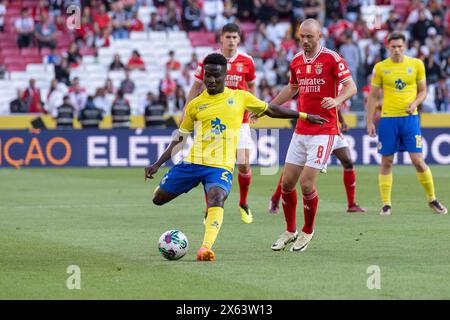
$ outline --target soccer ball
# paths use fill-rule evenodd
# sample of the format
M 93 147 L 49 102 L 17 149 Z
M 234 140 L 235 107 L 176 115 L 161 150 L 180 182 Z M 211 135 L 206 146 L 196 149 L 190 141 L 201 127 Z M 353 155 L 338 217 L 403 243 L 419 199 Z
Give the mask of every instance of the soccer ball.
M 177 260 L 183 257 L 186 253 L 188 249 L 188 240 L 186 236 L 182 232 L 178 230 L 170 230 L 163 233 L 160 238 L 158 242 L 158 248 L 163 257 L 169 260 Z

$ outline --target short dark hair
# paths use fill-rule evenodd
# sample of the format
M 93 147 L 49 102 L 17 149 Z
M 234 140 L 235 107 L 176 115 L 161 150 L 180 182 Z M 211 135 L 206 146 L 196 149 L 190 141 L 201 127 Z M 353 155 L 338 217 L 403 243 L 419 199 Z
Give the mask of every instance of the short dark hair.
M 402 32 L 398 31 L 393 31 L 388 37 L 388 43 L 393 40 L 398 40 L 400 39 L 406 42 L 406 38 L 404 34 Z
M 218 53 L 211 53 L 213 54 L 209 54 L 205 59 L 204 58 L 203 65 L 211 64 L 218 65 L 226 67 L 227 65 L 227 61 L 225 57 L 222 54 Z
M 238 33 L 240 37 L 241 33 L 241 31 L 239 26 L 235 23 L 228 23 L 224 25 L 221 31 L 221 34 L 223 34 L 227 32 L 234 33 Z

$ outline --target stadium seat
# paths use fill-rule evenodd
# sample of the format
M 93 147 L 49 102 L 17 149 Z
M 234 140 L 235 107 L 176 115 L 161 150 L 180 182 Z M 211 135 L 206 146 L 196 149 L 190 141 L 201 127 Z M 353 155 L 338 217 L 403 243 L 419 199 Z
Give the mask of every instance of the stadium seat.
M 141 80 L 148 81 L 148 77 L 149 78 L 148 72 L 136 70 L 135 70 L 130 73 L 130 77 L 133 81 L 137 81 Z
M 7 11 L 6 14 L 11 17 L 16 17 L 20 16 L 20 12 L 22 8 L 21 7 L 11 6 L 8 5 Z
M 14 81 L 17 80 L 29 80 L 30 77 L 26 71 L 21 71 L 12 73 L 11 72 L 10 79 Z
M 189 39 L 186 31 L 171 31 L 167 33 L 167 38 L 171 41 L 177 39 Z
M 47 48 L 42 48 L 41 50 L 41 54 L 44 58 L 45 57 L 51 54 L 51 49 Z
M 68 49 L 68 48 L 73 41 L 74 40 L 70 37 L 58 36 L 56 37 L 57 47 L 59 49 Z
M 111 47 L 103 47 L 98 49 L 98 55 L 100 56 L 106 54 L 110 55 L 114 54 L 114 50 L 113 46 L 109 46 Z
M 17 0 L 15 1 L 10 1 L 8 4 L 8 13 L 9 11 L 9 10 L 15 8 L 20 10 L 21 9 L 23 5 L 22 0 Z
M 245 34 L 248 34 L 256 30 L 256 24 L 252 22 L 241 22 L 239 26 L 240 26 L 241 31 Z
M 167 33 L 164 31 L 150 31 L 149 34 L 149 39 L 152 40 L 159 40 L 166 41 L 167 39 Z M 167 42 L 166 43 L 167 45 Z
M 22 6 L 25 7 L 32 8 L 36 6 L 37 4 L 35 0 L 25 0 L 22 2 Z
M 96 58 L 92 55 L 84 55 L 82 58 L 83 65 L 84 64 L 95 64 L 96 62 Z
M 16 89 L 25 89 L 29 84 L 29 79 L 25 80 L 19 79 L 21 80 L 15 80 L 9 85 L 13 84 L 11 85 Z
M 114 81 L 122 81 L 125 77 L 125 75 L 123 71 L 109 71 L 108 75 L 107 77 Z
M 106 70 L 104 65 L 100 64 L 95 64 L 96 63 L 92 64 L 83 64 L 83 66 L 86 72 L 90 73 L 88 74 L 99 73 L 106 73 Z
M 40 56 L 40 54 L 38 48 L 24 48 L 20 50 L 20 55 L 23 57 L 33 57 Z
M 14 34 L 8 33 L 4 32 L 6 33 L 0 33 L 0 43 L 2 44 L 2 48 L 6 47 L 3 45 L 8 44 L 15 44 L 16 47 L 17 45 L 17 36 Z
M 191 43 L 189 39 L 171 39 L 173 40 L 169 40 L 168 47 L 167 45 L 168 48 L 177 52 L 178 50 L 191 47 Z
M 213 46 L 198 46 L 200 47 L 196 47 L 195 50 L 196 53 L 198 58 L 201 59 L 202 59 L 207 55 L 214 51 L 214 50 Z
M 146 41 L 148 40 L 148 36 L 147 32 L 131 32 L 130 37 L 131 40 L 135 40 Z
M 105 71 L 101 72 L 94 72 L 89 74 L 89 77 L 92 79 L 102 79 L 104 81 L 106 80 L 107 76 L 108 75 L 106 71 L 105 70 L 107 69 L 102 69 Z
M 196 47 L 201 46 L 207 46 L 212 45 L 216 43 L 215 36 L 216 38 L 215 33 L 211 32 L 197 31 L 193 31 L 189 32 L 189 38 L 191 42 L 192 46 Z
M 44 73 L 46 72 L 45 67 L 45 65 L 41 63 L 30 63 L 27 67 L 26 69 L 28 73 L 38 73 L 36 72 Z
M 25 56 L 23 57 L 22 58 L 25 65 L 32 63 L 36 63 L 35 64 L 43 62 L 41 56 Z
M 6 69 L 8 72 L 21 71 L 25 70 L 25 64 L 23 63 L 18 63 L 14 62 L 14 63 L 11 62 L 7 64 Z
M 24 64 L 23 58 L 18 55 L 16 56 L 9 55 L 7 56 L 4 55 L 4 62 L 6 65 L 13 64 Z
M 3 57 L 8 58 L 6 57 L 11 57 L 16 58 L 14 57 L 19 57 L 20 53 L 19 49 L 17 47 L 13 48 L 4 48 L 3 45 L 1 49 L 0 50 L 2 56 L 3 54 Z
M 90 48 L 84 47 L 80 49 L 80 52 L 81 56 L 94 55 L 96 53 L 96 49 L 94 48 Z
M 51 80 L 43 79 L 36 79 L 36 87 L 42 90 L 50 88 L 50 84 Z

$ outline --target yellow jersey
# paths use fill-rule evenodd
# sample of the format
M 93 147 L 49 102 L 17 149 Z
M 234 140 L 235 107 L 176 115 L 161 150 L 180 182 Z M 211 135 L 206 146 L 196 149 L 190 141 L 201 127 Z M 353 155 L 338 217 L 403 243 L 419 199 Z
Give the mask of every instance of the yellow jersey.
M 384 96 L 381 113 L 381 117 L 390 117 L 409 116 L 405 109 L 417 98 L 417 82 L 426 79 L 424 65 L 422 61 L 413 57 L 404 56 L 403 62 L 395 63 L 389 58 L 377 63 L 374 67 L 371 85 L 382 88 Z M 414 113 L 417 114 L 417 109 Z
M 227 169 L 232 173 L 235 165 L 237 144 L 243 117 L 246 110 L 259 115 L 266 111 L 268 107 L 267 103 L 260 100 L 247 91 L 225 88 L 223 93 L 211 95 L 205 90 L 197 97 L 190 102 L 186 107 L 184 119 L 179 128 L 180 132 L 185 133 L 190 133 L 194 130 L 194 141 L 188 155 L 184 161 L 196 164 Z

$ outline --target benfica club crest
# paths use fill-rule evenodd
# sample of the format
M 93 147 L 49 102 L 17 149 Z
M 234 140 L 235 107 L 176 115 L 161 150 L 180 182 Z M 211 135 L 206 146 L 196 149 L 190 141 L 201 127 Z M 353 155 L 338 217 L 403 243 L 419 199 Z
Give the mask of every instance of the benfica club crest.
M 229 63 L 227 63 L 227 71 L 231 70 L 231 64 Z
M 238 72 L 242 73 L 243 71 L 243 65 L 242 63 L 237 63 L 236 66 L 237 73 Z
M 315 72 L 318 76 L 319 75 L 322 73 L 322 64 L 316 64 L 315 67 Z

